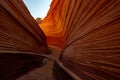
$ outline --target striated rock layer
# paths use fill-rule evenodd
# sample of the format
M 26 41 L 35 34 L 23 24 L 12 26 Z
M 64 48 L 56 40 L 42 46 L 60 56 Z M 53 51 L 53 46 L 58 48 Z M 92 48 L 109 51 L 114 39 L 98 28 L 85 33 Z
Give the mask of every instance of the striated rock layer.
M 120 28 L 120 0 L 53 0 L 51 7 L 47 15 L 40 25 L 47 37 L 48 42 L 47 40 L 48 45 L 52 45 L 59 48 L 63 49 L 60 57 L 59 60 L 63 65 L 71 71 L 77 76 L 81 79 L 88 80 L 94 79 L 98 79 L 103 80 L 103 79 L 112 80 L 116 80 L 120 79 Z
M 0 3 L 0 11 L 1 9 L 0 16 L 0 27 L 1 25 L 0 30 L 0 50 L 17 51 L 25 51 L 38 52 L 38 53 L 42 51 L 43 53 L 47 53 L 44 51 L 48 51 L 46 49 L 47 45 L 46 42 L 46 38 L 45 36 L 41 30 L 38 26 L 36 21 L 32 18 L 26 7 L 23 3 L 22 0 L 1 0 Z
M 0 80 L 14 80 L 18 77 L 35 68 L 42 65 L 43 55 L 55 61 L 53 68 L 53 75 L 56 80 L 119 80 L 120 78 L 120 21 L 120 0 L 53 0 L 51 7 L 47 15 L 44 20 L 40 23 L 41 29 L 39 27 L 36 22 L 31 16 L 27 9 L 21 0 L 0 0 L 0 57 Z M 62 50 L 59 58 L 53 58 L 46 54 L 49 52 L 47 44 L 53 46 Z M 44 32 L 43 34 L 42 29 Z
M 33 69 L 33 67 L 36 67 L 41 65 L 42 63 L 42 58 L 44 57 L 37 56 L 35 55 L 44 54 L 45 54 L 49 52 L 46 41 L 46 38 L 44 34 L 40 28 L 39 27 L 37 23 L 31 16 L 28 10 L 24 4 L 22 0 L 0 0 L 0 80 L 14 80 L 19 76 L 28 71 Z

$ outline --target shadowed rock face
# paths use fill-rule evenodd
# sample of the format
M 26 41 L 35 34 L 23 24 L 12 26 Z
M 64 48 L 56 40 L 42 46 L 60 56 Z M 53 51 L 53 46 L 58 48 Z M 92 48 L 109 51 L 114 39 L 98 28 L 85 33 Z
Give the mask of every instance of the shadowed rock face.
M 0 80 L 13 80 L 23 74 L 33 69 L 35 65 L 36 67 L 41 66 L 42 60 L 44 58 L 39 56 L 38 58 L 34 55 L 45 54 L 49 52 L 46 42 L 46 38 L 44 34 L 40 28 L 39 27 L 37 23 L 31 16 L 26 7 L 23 3 L 22 0 L 0 0 Z M 28 52 L 28 54 L 23 54 L 23 52 Z M 30 52 L 32 53 L 29 53 Z M 13 53 L 15 54 L 12 54 Z
M 19 54 L 14 54 L 7 53 L 3 54 L 0 54 L 0 80 L 17 80 L 15 79 L 19 77 L 24 75 L 22 74 L 25 74 L 30 71 L 38 67 L 41 67 L 43 63 L 42 64 L 42 60 L 43 58 L 39 56 L 26 54 L 21 54 L 23 53 Z
M 40 64 L 36 64 L 30 65 L 34 62 L 38 62 L 42 63 L 43 56 L 42 58 L 41 56 L 39 60 L 36 56 L 40 54 L 44 54 L 49 52 L 48 47 L 47 45 L 51 45 L 62 50 L 60 57 L 57 59 L 53 69 L 53 74 L 56 80 L 58 80 L 57 77 L 62 80 L 68 80 L 72 79 L 79 80 L 83 79 L 84 80 L 119 80 L 120 78 L 120 22 L 120 0 L 53 0 L 51 7 L 45 19 L 39 25 L 41 26 L 41 30 L 39 27 L 36 22 L 31 16 L 27 9 L 23 3 L 22 0 L 0 0 L 0 56 L 0 70 L 1 74 L 6 73 L 1 76 L 3 80 L 7 80 L 6 76 L 9 76 L 9 80 L 11 79 L 11 80 L 18 74 L 23 74 L 24 71 L 20 73 L 19 73 L 21 67 L 25 67 L 25 69 L 30 69 L 25 65 L 29 65 L 32 69 L 34 65 L 38 65 Z M 9 71 L 9 70 L 15 70 L 19 72 L 15 73 L 13 72 L 15 71 Z M 27 62 L 25 57 L 27 53 L 28 58 Z M 16 53 L 16 54 L 12 56 L 11 52 Z M 17 53 L 22 53 L 22 57 L 20 57 L 21 55 Z M 13 65 L 17 63 L 19 64 L 14 66 Z M 9 68 L 7 64 L 11 66 Z M 12 77 L 13 74 L 17 74 L 13 76 Z M 23 52 L 27 52 L 26 54 Z M 34 54 L 34 56 L 30 56 Z M 10 72 L 8 73 L 6 71 Z
M 0 18 L 1 18 L 0 21 L 0 50 L 17 51 L 25 51 L 38 52 L 38 53 L 42 51 L 44 53 L 46 53 L 47 49 L 46 38 L 42 31 L 41 30 L 38 26 L 36 21 L 32 18 L 26 7 L 23 3 L 22 0 L 12 0 L 14 1 L 8 0 L 1 0 L 0 3 L 0 12 L 1 10 L 0 15 L 1 15 Z
M 55 80 L 74 80 L 71 76 L 66 73 L 55 61 L 53 69 L 53 73 Z

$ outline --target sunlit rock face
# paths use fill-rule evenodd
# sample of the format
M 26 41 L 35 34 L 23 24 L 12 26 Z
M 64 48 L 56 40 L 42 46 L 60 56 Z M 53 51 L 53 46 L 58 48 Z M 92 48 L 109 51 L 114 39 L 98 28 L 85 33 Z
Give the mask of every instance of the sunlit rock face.
M 40 66 L 42 62 L 42 57 L 36 56 L 35 55 L 43 54 L 48 53 L 48 49 L 46 41 L 46 38 L 43 32 L 39 27 L 37 23 L 31 16 L 26 7 L 23 3 L 22 0 L 0 0 L 0 80 L 15 80 L 15 78 L 28 71 L 39 65 Z
M 68 32 L 67 29 L 68 22 L 65 22 L 67 18 L 66 17 L 66 12 L 65 12 L 67 8 L 66 6 L 67 6 L 66 4 L 68 4 L 68 1 L 66 0 L 67 1 L 57 0 L 53 0 L 52 4 L 51 2 L 51 6 L 50 10 L 49 10 L 47 15 L 40 25 L 41 27 L 41 28 L 44 32 L 47 37 L 47 41 L 48 45 L 51 45 L 58 48 L 62 49 L 65 45 Z M 64 8 L 63 4 L 64 2 L 65 4 L 66 5 Z
M 42 29 L 45 33 L 47 37 L 48 42 L 47 40 L 48 45 L 52 45 L 62 49 L 62 53 L 59 60 L 69 69 L 74 73 L 81 79 L 88 80 L 95 79 L 104 80 L 102 79 L 112 80 L 116 80 L 120 79 L 120 28 L 120 0 L 53 0 L 51 7 L 47 15 L 40 25 Z

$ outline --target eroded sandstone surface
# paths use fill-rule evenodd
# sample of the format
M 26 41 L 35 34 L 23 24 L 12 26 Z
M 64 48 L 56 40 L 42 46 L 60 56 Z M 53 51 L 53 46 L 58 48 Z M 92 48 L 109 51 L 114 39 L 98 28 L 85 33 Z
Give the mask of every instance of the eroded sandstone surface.
M 59 80 L 119 80 L 120 78 L 120 21 L 120 0 L 53 0 L 47 15 L 43 21 L 39 25 L 33 18 L 24 4 L 22 0 L 0 0 L 0 80 L 14 80 L 20 77 L 22 77 L 18 79 L 25 79 L 25 76 L 22 75 L 25 74 L 32 80 L 38 80 L 43 77 L 45 79 L 42 75 L 38 76 L 41 72 L 46 70 L 53 73 L 48 74 L 44 72 L 44 76 L 46 74 L 46 80 L 52 79 Z M 53 54 L 54 50 L 51 50 L 48 45 L 53 47 L 60 51 L 54 53 L 58 53 L 59 57 L 55 58 Z M 35 74 L 33 78 L 28 72 L 33 73 L 29 71 L 35 70 L 35 68 L 38 68 L 36 75 Z M 54 61 L 50 63 L 44 59 L 47 58 Z M 50 64 L 51 68 L 47 68 Z M 44 61 L 46 63 L 44 66 Z

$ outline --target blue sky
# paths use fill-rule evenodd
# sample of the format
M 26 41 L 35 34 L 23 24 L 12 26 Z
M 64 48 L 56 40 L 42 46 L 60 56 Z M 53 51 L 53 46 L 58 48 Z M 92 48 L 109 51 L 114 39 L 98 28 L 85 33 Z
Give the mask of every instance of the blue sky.
M 52 0 L 23 0 L 30 12 L 33 17 L 36 18 L 38 17 L 43 18 L 46 16 L 50 6 Z

